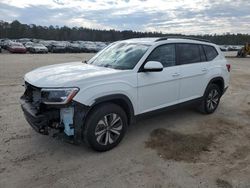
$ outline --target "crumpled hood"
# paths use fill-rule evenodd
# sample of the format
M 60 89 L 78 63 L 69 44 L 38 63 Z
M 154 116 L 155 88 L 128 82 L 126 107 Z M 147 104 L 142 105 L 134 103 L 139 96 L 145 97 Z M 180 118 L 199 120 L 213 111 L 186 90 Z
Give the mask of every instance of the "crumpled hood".
M 113 74 L 121 71 L 117 70 L 103 67 L 94 66 L 94 65 L 85 64 L 81 62 L 71 62 L 73 63 L 68 63 L 52 65 L 39 68 L 34 70 L 30 72 L 25 75 L 24 80 L 33 85 L 37 87 L 74 87 L 74 86 L 78 87 L 78 84 L 86 79 L 96 77 L 103 76 L 109 74 Z

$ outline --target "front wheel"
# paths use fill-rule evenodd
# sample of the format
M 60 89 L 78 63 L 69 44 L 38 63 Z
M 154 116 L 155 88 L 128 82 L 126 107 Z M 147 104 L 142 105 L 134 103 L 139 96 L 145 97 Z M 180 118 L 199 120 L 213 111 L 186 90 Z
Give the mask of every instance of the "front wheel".
M 219 104 L 222 93 L 218 85 L 214 84 L 210 84 L 207 88 L 204 95 L 201 103 L 198 109 L 203 113 L 206 114 L 210 114 L 214 112 L 217 108 Z
M 86 143 L 93 149 L 97 151 L 107 151 L 113 148 L 118 145 L 124 136 L 127 128 L 127 118 L 126 114 L 123 109 L 119 106 L 115 104 L 110 103 L 106 103 L 101 105 L 100 105 L 95 108 L 88 117 L 87 121 L 86 122 L 84 131 L 84 135 L 83 135 Z

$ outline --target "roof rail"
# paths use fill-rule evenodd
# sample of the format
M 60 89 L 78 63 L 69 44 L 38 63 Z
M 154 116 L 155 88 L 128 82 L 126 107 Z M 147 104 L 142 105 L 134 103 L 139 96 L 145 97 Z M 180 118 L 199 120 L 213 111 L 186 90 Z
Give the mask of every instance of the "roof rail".
M 178 39 L 184 39 L 195 40 L 204 42 L 208 42 L 211 43 L 211 41 L 209 40 L 192 37 L 180 36 L 165 36 L 167 37 L 162 37 L 157 39 L 156 41 L 155 39 L 155 42 L 162 41 L 162 40 L 175 39 L 175 38 Z

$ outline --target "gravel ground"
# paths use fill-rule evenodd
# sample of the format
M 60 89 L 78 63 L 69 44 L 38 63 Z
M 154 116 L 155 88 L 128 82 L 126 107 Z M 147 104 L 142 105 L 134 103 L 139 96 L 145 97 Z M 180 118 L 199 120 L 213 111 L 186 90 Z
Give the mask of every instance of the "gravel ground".
M 129 127 L 127 134 L 119 146 L 109 152 L 101 153 L 95 152 L 84 146 L 75 146 L 47 136 L 40 135 L 33 131 L 24 118 L 19 103 L 19 98 L 24 91 L 22 78 L 25 73 L 37 67 L 52 64 L 89 59 L 94 54 L 24 54 L 0 54 L 0 167 L 0 187 L 112 187 L 188 187 L 250 187 L 250 181 L 249 177 L 250 171 L 250 58 L 228 58 L 232 65 L 231 86 L 222 99 L 218 109 L 213 115 L 203 115 L 189 108 L 170 111 L 146 118 Z

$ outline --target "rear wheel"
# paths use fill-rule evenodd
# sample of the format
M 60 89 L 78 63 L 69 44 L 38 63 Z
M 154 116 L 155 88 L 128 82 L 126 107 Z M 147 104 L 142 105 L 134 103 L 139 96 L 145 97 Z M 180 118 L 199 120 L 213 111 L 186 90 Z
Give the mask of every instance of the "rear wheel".
M 205 93 L 203 97 L 203 99 L 199 107 L 199 111 L 203 112 L 201 113 L 209 114 L 213 113 L 217 108 L 219 104 L 222 93 L 220 88 L 215 84 L 210 84 L 207 88 Z
M 95 108 L 88 117 L 84 131 L 84 138 L 86 143 L 93 149 L 97 151 L 107 151 L 113 148 L 118 145 L 124 136 L 127 128 L 127 118 L 126 114 L 123 109 L 119 106 L 115 104 L 110 103 L 107 103 L 100 105 Z

